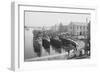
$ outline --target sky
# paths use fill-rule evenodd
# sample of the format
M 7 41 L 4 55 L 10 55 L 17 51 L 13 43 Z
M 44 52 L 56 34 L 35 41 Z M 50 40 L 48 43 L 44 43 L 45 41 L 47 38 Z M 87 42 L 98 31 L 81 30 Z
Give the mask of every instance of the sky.
M 56 24 L 57 26 L 60 22 L 61 23 L 64 25 L 68 25 L 71 21 L 74 22 L 86 22 L 86 18 L 90 19 L 90 15 L 86 14 L 76 14 L 72 13 L 74 14 L 68 13 L 56 13 L 42 12 L 36 12 L 32 11 L 34 12 L 25 12 L 25 26 L 36 27 L 48 26 L 46 27 L 52 26 Z

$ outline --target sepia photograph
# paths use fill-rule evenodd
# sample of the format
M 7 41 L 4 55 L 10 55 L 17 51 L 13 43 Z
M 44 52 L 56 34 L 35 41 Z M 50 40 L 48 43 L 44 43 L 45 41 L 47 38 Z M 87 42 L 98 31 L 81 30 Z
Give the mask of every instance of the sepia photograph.
M 91 38 L 90 33 L 91 19 L 91 15 L 88 13 L 82 13 L 66 12 L 62 12 L 44 11 L 30 11 L 26 10 L 25 12 L 24 10 L 24 61 L 26 62 L 43 61 L 60 60 L 71 60 L 90 59 L 91 57 Z

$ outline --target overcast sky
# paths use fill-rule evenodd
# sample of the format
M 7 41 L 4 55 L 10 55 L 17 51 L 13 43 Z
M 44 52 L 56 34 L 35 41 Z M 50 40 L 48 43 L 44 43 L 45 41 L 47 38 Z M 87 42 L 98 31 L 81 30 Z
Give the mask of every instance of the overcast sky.
M 55 13 L 41 12 L 25 12 L 25 26 L 31 26 L 35 27 L 48 26 L 46 27 L 51 26 L 57 24 L 59 24 L 61 21 L 64 25 L 68 25 L 71 21 L 74 22 L 86 22 L 86 18 L 90 19 L 90 15 L 84 14 L 76 14 L 62 13 Z

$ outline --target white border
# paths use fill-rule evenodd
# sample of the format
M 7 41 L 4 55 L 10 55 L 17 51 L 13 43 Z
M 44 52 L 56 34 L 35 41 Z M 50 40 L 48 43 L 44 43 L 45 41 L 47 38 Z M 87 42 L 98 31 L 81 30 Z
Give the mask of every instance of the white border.
M 14 37 L 13 39 L 15 40 L 13 44 L 14 46 L 11 48 L 15 50 L 12 50 L 12 54 L 13 56 L 12 59 L 12 64 L 11 68 L 16 71 L 19 70 L 24 70 L 39 69 L 51 68 L 55 68 L 56 66 L 59 67 L 68 67 L 72 66 L 70 67 L 76 66 L 74 67 L 80 66 L 95 65 L 97 62 L 97 53 L 96 55 L 97 49 L 95 47 L 96 43 L 95 42 L 95 38 L 96 22 L 95 18 L 96 20 L 96 8 L 92 7 L 93 8 L 89 7 L 89 8 L 87 7 L 83 8 L 85 7 L 78 8 L 81 7 L 71 5 L 66 7 L 48 6 L 33 5 L 30 3 L 31 4 L 19 3 L 13 3 L 14 9 L 13 7 L 13 12 L 15 17 L 12 17 L 15 19 L 12 19 L 13 23 L 11 24 L 15 25 L 11 28 L 14 30 L 13 36 L 14 34 L 13 38 Z M 37 11 L 47 11 L 62 12 L 69 12 L 84 13 L 90 13 L 91 15 L 91 53 L 92 51 L 91 55 L 91 59 L 77 60 L 66 60 L 62 61 L 64 60 L 60 61 L 49 61 L 33 62 L 24 62 L 24 10 Z

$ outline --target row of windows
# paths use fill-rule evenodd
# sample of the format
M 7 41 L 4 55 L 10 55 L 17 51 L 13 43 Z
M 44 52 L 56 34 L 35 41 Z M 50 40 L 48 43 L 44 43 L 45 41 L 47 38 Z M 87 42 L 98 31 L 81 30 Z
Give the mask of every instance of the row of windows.
M 74 30 L 75 29 L 79 30 L 77 29 L 82 29 L 87 30 L 89 28 L 86 26 L 73 26 L 69 28 Z
M 71 32 L 71 34 L 76 35 L 87 35 L 87 32 Z

